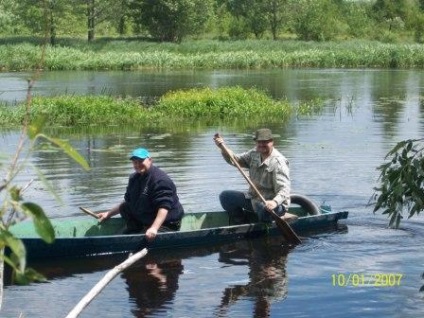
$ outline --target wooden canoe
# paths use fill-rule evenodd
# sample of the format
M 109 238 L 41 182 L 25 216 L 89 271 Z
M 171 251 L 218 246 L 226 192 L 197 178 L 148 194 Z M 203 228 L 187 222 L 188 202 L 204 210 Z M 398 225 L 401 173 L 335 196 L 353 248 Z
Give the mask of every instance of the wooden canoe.
M 124 225 L 123 220 L 119 217 L 112 218 L 102 223 L 93 218 L 83 215 L 76 217 L 67 217 L 51 220 L 55 231 L 56 240 L 51 244 L 47 244 L 39 238 L 33 226 L 32 222 L 24 221 L 13 226 L 9 229 L 14 235 L 22 240 L 26 248 L 28 260 L 43 259 L 88 257 L 99 255 L 135 252 L 146 246 L 146 241 L 143 234 L 134 234 L 126 235 L 120 234 Z M 280 235 L 283 243 L 284 238 L 274 222 L 270 224 L 256 223 L 237 225 L 229 225 L 228 215 L 225 211 L 213 212 L 185 213 L 180 231 L 174 232 L 159 233 L 155 240 L 148 244 L 148 249 L 178 248 L 183 247 L 207 245 L 263 236 L 267 235 L 272 236 Z M 338 220 L 348 218 L 348 212 L 332 212 L 330 207 L 321 205 L 319 214 L 311 215 L 301 206 L 290 207 L 290 213 L 297 214 L 300 218 L 290 223 L 296 233 L 303 236 L 313 233 L 333 229 L 337 226 Z

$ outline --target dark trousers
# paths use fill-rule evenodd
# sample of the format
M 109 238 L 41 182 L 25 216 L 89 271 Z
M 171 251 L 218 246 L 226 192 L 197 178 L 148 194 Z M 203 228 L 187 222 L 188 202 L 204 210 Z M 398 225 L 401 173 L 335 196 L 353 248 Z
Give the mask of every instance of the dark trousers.
M 261 202 L 257 202 L 254 210 L 251 199 L 247 198 L 243 192 L 231 190 L 225 190 L 219 195 L 220 202 L 223 208 L 228 212 L 230 224 L 237 224 L 252 223 L 260 221 L 261 222 L 272 222 L 272 218 L 269 212 L 265 211 L 264 204 Z M 285 211 L 284 207 L 280 205 L 273 211 L 280 216 L 284 215 Z
M 124 202 L 119 209 L 121 217 L 126 221 L 126 227 L 123 231 L 123 234 L 143 233 L 147 231 L 151 224 L 145 224 L 136 219 L 131 212 L 128 203 Z M 166 220 L 157 231 L 160 232 L 179 231 L 181 226 L 181 221 L 174 221 L 170 222 Z

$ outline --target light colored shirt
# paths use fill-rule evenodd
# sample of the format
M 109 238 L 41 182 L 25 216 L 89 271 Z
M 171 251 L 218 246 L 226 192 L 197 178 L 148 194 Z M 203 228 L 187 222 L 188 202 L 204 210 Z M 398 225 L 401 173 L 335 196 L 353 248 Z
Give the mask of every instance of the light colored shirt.
M 289 161 L 277 149 L 273 148 L 271 155 L 262 162 L 261 161 L 261 155 L 255 148 L 241 154 L 236 154 L 234 155 L 240 166 L 249 170 L 250 179 L 265 199 L 266 200 L 275 200 L 278 205 L 283 205 L 287 211 L 290 204 L 290 196 L 291 186 L 289 165 Z M 247 196 L 253 200 L 260 201 L 254 190 L 250 186 Z M 224 157 L 228 163 L 232 164 L 230 160 L 225 155 Z M 254 208 L 257 205 L 253 204 Z

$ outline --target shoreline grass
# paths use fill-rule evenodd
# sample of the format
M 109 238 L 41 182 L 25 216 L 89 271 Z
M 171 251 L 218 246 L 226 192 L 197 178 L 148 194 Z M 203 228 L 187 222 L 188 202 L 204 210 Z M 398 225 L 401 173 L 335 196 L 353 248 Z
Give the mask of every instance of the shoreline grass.
M 402 69 L 413 68 L 424 69 L 424 44 L 391 44 L 367 41 L 323 42 L 303 42 L 291 40 L 282 41 L 260 40 L 232 41 L 204 40 L 184 42 L 180 44 L 147 42 L 124 40 L 113 40 L 90 43 L 79 41 L 64 41 L 55 47 L 47 46 L 43 66 L 43 70 L 123 70 L 134 71 L 146 69 L 262 69 L 285 68 L 396 68 Z M 41 58 L 42 46 L 31 42 L 9 44 L 4 40 L 0 46 L 0 71 L 26 71 L 35 70 L 39 64 Z
M 225 123 L 261 121 L 284 122 L 294 115 L 309 115 L 319 112 L 323 106 L 323 102 L 318 100 L 304 102 L 297 104 L 291 104 L 286 100 L 274 100 L 264 92 L 256 89 L 245 89 L 237 86 L 216 89 L 202 88 L 170 92 L 166 94 L 153 106 L 143 105 L 139 99 L 131 98 L 119 98 L 107 96 L 74 96 L 67 95 L 51 97 L 33 97 L 30 111 L 30 121 L 42 119 L 45 126 L 54 127 L 67 127 L 104 125 L 122 125 L 135 126 L 147 122 L 156 125 L 174 125 L 178 122 L 191 121 L 210 123 Z M 20 126 L 24 119 L 26 111 L 26 104 L 22 103 L 12 107 L 0 105 L 0 125 L 4 128 L 15 128 Z

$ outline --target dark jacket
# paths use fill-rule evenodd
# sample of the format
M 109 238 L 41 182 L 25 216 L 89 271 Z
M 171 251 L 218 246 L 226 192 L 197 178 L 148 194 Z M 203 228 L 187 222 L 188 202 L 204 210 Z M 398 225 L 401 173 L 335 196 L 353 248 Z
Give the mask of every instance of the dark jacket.
M 131 216 L 144 225 L 151 225 L 156 217 L 159 208 L 164 208 L 168 210 L 168 213 L 165 222 L 172 222 L 181 220 L 184 213 L 182 205 L 180 204 L 175 185 L 169 176 L 163 171 L 156 166 L 152 165 L 148 171 L 144 174 L 134 173 L 130 175 L 128 184 L 124 199 L 129 205 Z

